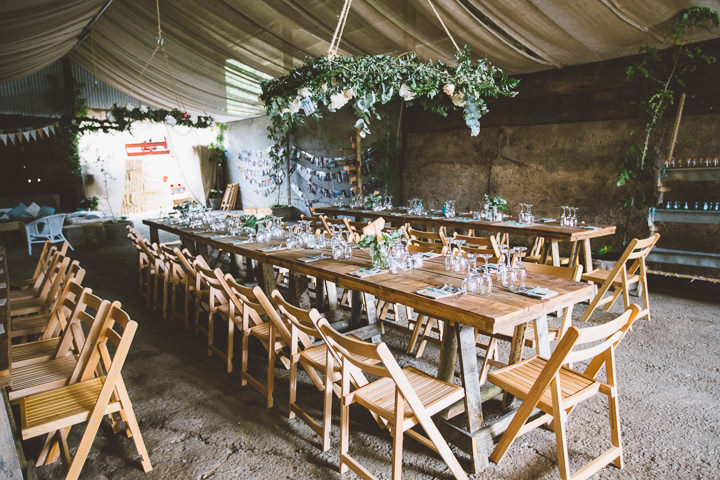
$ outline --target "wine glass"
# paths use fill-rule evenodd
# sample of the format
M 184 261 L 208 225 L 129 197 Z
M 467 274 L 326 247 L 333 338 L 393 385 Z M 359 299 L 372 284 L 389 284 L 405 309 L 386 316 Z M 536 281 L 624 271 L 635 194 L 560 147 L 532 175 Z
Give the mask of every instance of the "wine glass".
M 524 253 L 527 249 L 527 247 L 522 246 L 513 248 L 514 253 L 517 257 L 517 262 L 512 268 L 512 281 L 513 285 L 516 289 L 521 288 L 526 286 L 527 272 L 522 262 L 522 257 Z
M 478 290 L 481 295 L 490 295 L 492 292 L 492 278 L 489 272 L 488 263 L 489 259 L 494 255 L 487 253 L 481 253 L 477 255 L 485 260 L 484 271 L 483 275 L 478 279 Z

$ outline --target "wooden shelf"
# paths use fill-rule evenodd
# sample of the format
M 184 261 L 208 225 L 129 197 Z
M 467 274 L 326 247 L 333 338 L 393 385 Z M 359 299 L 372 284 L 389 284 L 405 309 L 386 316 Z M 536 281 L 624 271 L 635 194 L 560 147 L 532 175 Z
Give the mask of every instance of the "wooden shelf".
M 646 261 L 657 263 L 677 264 L 691 266 L 710 268 L 720 268 L 720 253 L 713 253 L 667 249 L 659 248 L 654 248 L 648 256 Z
M 694 168 L 664 168 L 661 174 L 662 178 L 669 180 L 690 181 L 720 181 L 720 167 L 698 167 Z
M 653 223 L 683 223 L 706 224 L 720 224 L 720 212 L 716 211 L 670 209 L 672 210 L 655 208 L 651 214 L 651 216 Z

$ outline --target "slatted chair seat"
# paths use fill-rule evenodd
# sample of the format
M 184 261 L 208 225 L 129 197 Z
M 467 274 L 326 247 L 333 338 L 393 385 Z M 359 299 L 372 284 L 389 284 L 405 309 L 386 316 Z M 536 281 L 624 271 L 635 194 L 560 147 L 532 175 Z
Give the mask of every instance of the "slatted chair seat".
M 525 398 L 534 384 L 540 373 L 547 366 L 547 360 L 536 356 L 522 362 L 509 366 L 496 373 L 491 371 L 488 376 L 491 382 L 514 396 Z M 559 373 L 563 406 L 568 409 L 585 399 L 600 392 L 608 394 L 610 386 L 590 378 L 576 371 L 562 366 Z M 550 389 L 546 389 L 537 406 L 546 413 L 552 414 L 552 395 Z
M 57 348 L 60 341 L 60 337 L 52 337 L 52 338 L 25 343 L 11 346 L 11 351 L 12 367 L 15 368 L 32 363 L 37 363 L 51 359 Z
M 406 367 L 402 370 L 410 385 L 415 391 L 427 412 L 431 416 L 464 398 L 464 392 L 463 388 L 430 376 L 414 367 Z M 395 413 L 395 383 L 391 377 L 384 377 L 354 391 L 355 401 L 380 416 L 394 423 Z M 417 420 L 409 404 L 404 403 L 404 428 L 415 425 Z
M 249 331 L 250 335 L 262 342 L 264 346 L 268 345 L 270 333 L 270 325 L 268 321 L 264 323 L 250 328 Z M 281 350 L 285 345 L 281 340 L 275 340 L 275 350 Z
M 19 367 L 13 365 L 12 374 L 13 378 L 12 389 L 7 393 L 11 402 L 26 396 L 50 390 L 65 385 L 70 377 L 76 365 L 77 359 L 73 354 L 39 363 L 35 363 Z
M 608 278 L 612 271 L 601 269 L 597 269 L 589 273 L 581 275 L 584 281 L 589 281 L 597 284 L 601 284 L 605 282 Z M 627 283 L 632 284 L 637 283 L 641 278 L 639 275 L 633 274 L 627 276 Z M 619 272 L 617 273 L 613 282 L 613 287 L 622 287 L 622 281 Z
M 46 434 L 58 429 L 63 428 L 87 421 L 96 403 L 106 377 L 102 376 L 45 392 L 25 398 L 20 404 L 21 414 L 22 438 L 27 439 Z M 120 401 L 110 401 L 106 409 L 105 414 L 121 411 Z
M 51 313 L 38 314 L 21 317 L 11 318 L 12 327 L 11 332 L 12 337 L 15 338 L 39 334 L 43 332 L 52 316 Z

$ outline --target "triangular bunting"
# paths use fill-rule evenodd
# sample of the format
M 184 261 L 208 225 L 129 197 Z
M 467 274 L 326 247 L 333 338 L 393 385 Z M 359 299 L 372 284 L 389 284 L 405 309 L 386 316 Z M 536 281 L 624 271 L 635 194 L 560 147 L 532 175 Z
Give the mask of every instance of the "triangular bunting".
M 7 138 L 8 144 L 15 144 L 15 135 L 13 134 L 9 134 L 11 135 L 7 135 Z
M 28 132 L 30 136 L 33 140 L 37 141 L 37 137 L 38 135 L 37 130 L 32 130 Z
M 53 136 L 55 133 L 55 125 L 50 125 L 49 127 L 48 125 L 49 130 Z
M 22 143 L 22 133 L 16 133 L 15 135 L 17 139 L 17 143 Z
M 26 142 L 29 142 L 30 136 L 30 132 L 28 131 L 24 131 L 22 132 L 21 132 L 23 137 L 25 138 Z
M 1 140 L 4 145 L 7 145 L 7 135 L 5 134 L 0 134 L 0 142 Z
M 49 126 L 46 126 L 42 128 L 42 130 L 47 138 L 48 135 L 49 137 Z

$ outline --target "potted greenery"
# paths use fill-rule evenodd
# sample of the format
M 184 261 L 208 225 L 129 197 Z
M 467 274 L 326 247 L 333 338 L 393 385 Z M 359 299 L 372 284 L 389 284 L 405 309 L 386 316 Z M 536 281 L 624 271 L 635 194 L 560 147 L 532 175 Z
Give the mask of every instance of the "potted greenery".
M 224 191 L 216 188 L 212 188 L 209 192 L 208 201 L 208 206 L 212 209 L 216 210 L 220 208 Z
M 272 215 L 287 220 L 295 220 L 299 218 L 298 211 L 295 207 L 284 204 L 276 203 L 270 206 L 272 211 Z

